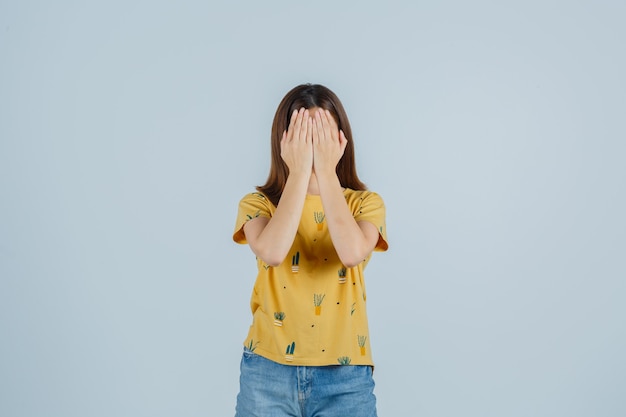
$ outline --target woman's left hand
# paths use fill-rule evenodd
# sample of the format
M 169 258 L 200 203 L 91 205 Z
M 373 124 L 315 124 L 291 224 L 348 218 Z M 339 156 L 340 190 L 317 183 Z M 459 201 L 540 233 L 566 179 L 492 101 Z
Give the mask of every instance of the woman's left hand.
M 316 175 L 331 174 L 335 175 L 337 165 L 343 155 L 347 142 L 346 138 L 343 131 L 339 130 L 336 122 L 328 110 L 317 109 L 313 118 L 313 130 L 312 134 L 313 144 L 313 168 Z

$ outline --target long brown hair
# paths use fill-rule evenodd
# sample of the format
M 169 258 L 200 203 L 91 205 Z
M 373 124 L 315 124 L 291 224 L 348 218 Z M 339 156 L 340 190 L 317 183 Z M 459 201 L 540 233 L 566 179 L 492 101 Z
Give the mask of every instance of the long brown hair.
M 336 171 L 339 180 L 342 187 L 358 190 L 367 190 L 366 185 L 360 181 L 356 171 L 354 149 L 352 134 L 347 115 L 338 97 L 327 87 L 317 84 L 303 84 L 295 87 L 287 93 L 280 103 L 275 114 L 271 131 L 271 165 L 268 179 L 264 185 L 255 188 L 265 194 L 274 205 L 278 204 L 288 176 L 288 168 L 281 156 L 281 148 L 280 144 L 284 130 L 288 129 L 291 114 L 294 110 L 302 108 L 310 109 L 315 107 L 324 109 L 329 111 L 346 137 L 347 143 L 344 153 L 337 166 Z

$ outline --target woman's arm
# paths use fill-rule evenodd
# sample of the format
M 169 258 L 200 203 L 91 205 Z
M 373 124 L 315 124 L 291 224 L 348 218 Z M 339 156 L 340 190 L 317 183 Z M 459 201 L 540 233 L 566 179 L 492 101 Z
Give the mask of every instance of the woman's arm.
M 309 181 L 311 176 L 313 159 L 311 132 L 312 123 L 308 110 L 301 109 L 292 114 L 289 130 L 283 134 L 281 142 L 281 156 L 289 169 L 289 174 L 279 202 L 274 213 L 271 218 L 258 217 L 247 222 L 244 226 L 244 231 L 246 239 L 255 255 L 271 266 L 277 266 L 282 263 L 293 243 L 301 217 Z
M 366 221 L 357 222 L 354 218 L 345 199 L 342 188 L 336 173 L 336 166 L 343 154 L 347 141 L 342 131 L 339 131 L 335 121 L 328 111 L 317 111 L 313 120 L 314 171 L 316 176 L 328 227 L 332 242 L 341 261 L 347 267 L 356 266 L 369 256 L 374 249 L 379 239 L 379 233 L 375 225 Z
M 246 239 L 255 255 L 271 266 L 277 266 L 282 263 L 293 243 L 301 217 L 309 179 L 304 176 L 289 175 L 279 203 L 274 214 L 271 218 L 263 217 L 257 217 L 247 222 L 244 226 L 244 231 Z
M 356 222 L 348 206 L 337 176 L 333 172 L 333 175 L 317 175 L 318 183 L 330 236 L 339 258 L 346 267 L 352 267 L 357 265 L 367 258 L 375 248 L 379 238 L 379 232 L 375 225 L 367 221 Z

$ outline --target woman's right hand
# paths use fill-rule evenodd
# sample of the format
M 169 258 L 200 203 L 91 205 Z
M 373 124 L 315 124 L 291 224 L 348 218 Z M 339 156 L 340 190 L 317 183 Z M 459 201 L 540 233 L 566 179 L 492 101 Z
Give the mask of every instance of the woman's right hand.
M 288 168 L 290 173 L 301 173 L 307 175 L 311 175 L 313 163 L 312 128 L 312 120 L 308 109 L 301 108 L 300 110 L 295 110 L 292 114 L 288 130 L 284 132 L 281 141 L 281 156 Z

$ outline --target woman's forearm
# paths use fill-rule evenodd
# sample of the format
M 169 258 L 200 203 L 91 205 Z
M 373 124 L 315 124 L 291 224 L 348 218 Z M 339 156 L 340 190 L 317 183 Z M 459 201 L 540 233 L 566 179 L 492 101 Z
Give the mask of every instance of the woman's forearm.
M 361 227 L 356 221 L 350 211 L 344 195 L 339 180 L 334 172 L 326 174 L 317 174 L 318 183 L 326 220 L 331 238 L 336 251 L 340 259 L 345 266 L 350 267 L 356 266 L 360 263 L 371 253 L 374 248 L 376 241 L 373 236 L 366 235 Z
M 244 227 L 247 239 L 255 255 L 271 266 L 277 266 L 283 262 L 293 243 L 300 222 L 310 176 L 303 174 L 290 174 L 287 180 L 279 202 L 273 216 L 263 224 L 251 224 Z

